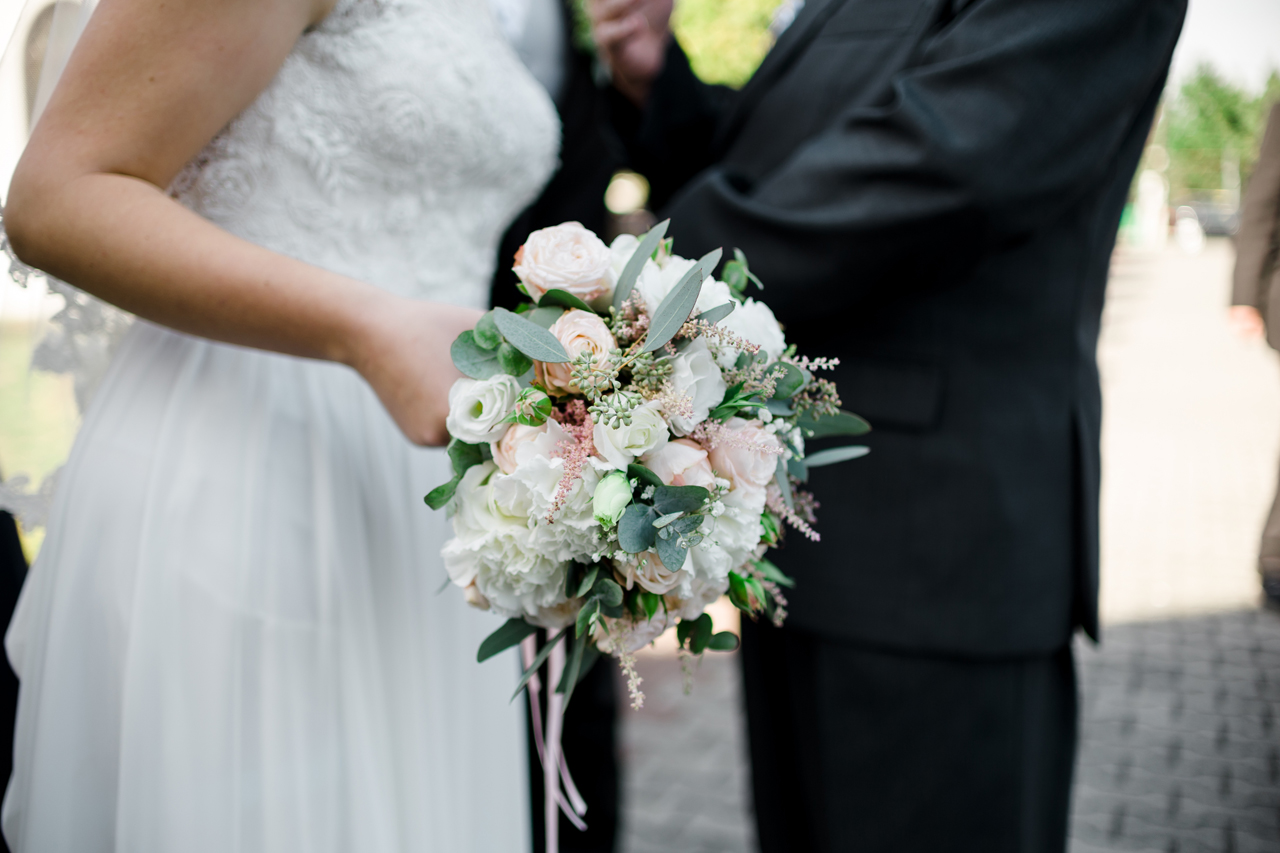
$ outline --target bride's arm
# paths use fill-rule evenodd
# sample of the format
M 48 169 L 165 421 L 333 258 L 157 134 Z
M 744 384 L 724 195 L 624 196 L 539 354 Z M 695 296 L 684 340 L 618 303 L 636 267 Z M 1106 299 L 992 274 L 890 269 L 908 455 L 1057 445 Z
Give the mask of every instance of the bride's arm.
M 434 444 L 447 440 L 443 425 L 447 388 L 456 376 L 447 355 L 450 341 L 479 316 L 472 310 L 402 300 L 364 283 L 313 267 L 238 239 L 175 203 L 164 191 L 180 169 L 267 86 L 304 29 L 324 17 L 334 0 L 102 0 L 34 131 L 11 184 L 4 220 L 13 248 L 22 259 L 142 317 L 182 331 L 226 342 L 347 364 L 362 372 L 411 441 Z

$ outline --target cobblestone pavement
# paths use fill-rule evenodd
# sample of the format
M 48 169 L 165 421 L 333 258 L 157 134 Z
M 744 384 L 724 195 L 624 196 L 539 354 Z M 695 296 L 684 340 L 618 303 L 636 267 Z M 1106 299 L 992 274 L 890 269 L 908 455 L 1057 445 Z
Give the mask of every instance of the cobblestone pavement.
M 1232 340 L 1223 320 L 1232 253 L 1225 241 L 1210 241 L 1203 253 L 1188 257 L 1175 248 L 1152 254 L 1119 253 L 1114 263 L 1099 355 L 1104 382 L 1103 590 L 1104 643 L 1078 645 L 1082 702 L 1081 746 L 1071 830 L 1071 853 L 1150 851 L 1154 853 L 1280 853 L 1280 615 L 1258 609 L 1254 548 L 1276 475 L 1280 428 L 1280 369 L 1265 345 Z M 648 702 L 642 711 L 622 711 L 622 742 L 626 758 L 623 853 L 745 853 L 754 849 L 737 663 L 732 655 L 707 656 L 687 697 L 677 659 L 660 647 L 639 659 Z

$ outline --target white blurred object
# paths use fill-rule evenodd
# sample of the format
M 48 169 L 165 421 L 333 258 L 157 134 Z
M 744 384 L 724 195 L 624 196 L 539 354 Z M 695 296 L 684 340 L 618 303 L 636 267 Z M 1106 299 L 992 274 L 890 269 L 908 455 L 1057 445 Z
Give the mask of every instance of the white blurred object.
M 1194 209 L 1188 206 L 1180 206 L 1176 212 L 1176 222 L 1174 232 L 1176 242 L 1183 251 L 1189 254 L 1198 254 L 1203 250 L 1205 241 L 1205 232 Z
M 1136 247 L 1147 249 L 1160 249 L 1167 243 L 1169 234 L 1168 219 L 1168 185 L 1164 177 L 1152 169 L 1147 169 L 1141 173 L 1138 183 L 1137 197 L 1134 206 L 1134 215 L 1133 240 Z

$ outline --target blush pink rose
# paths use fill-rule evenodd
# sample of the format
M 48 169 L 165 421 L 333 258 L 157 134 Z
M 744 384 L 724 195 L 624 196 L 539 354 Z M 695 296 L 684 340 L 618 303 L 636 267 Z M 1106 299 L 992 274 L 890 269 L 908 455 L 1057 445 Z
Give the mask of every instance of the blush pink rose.
M 611 251 L 596 234 L 575 221 L 534 231 L 516 253 L 513 270 L 533 300 L 540 300 L 546 291 L 554 289 L 564 290 L 588 302 L 610 294 L 612 290 L 609 274 L 612 257 Z
M 536 438 L 546 432 L 547 428 L 546 424 L 538 426 L 530 426 L 519 424 L 513 424 L 498 442 L 491 444 L 493 459 L 503 474 L 510 474 L 517 468 L 516 453 L 519 446 Z
M 776 436 L 766 431 L 759 422 L 732 417 L 724 425 L 730 431 L 709 453 L 709 459 L 712 469 L 720 476 L 730 481 L 734 490 L 763 491 L 774 478 L 778 454 L 769 450 L 781 447 Z
M 691 439 L 677 439 L 667 443 L 657 450 L 644 457 L 642 461 L 648 467 L 667 485 L 680 486 L 692 485 L 714 490 L 715 477 L 706 451 Z
M 548 329 L 565 348 L 571 359 L 586 351 L 592 351 L 599 362 L 616 346 L 616 342 L 601 318 L 593 313 L 573 308 L 564 314 Z M 561 395 L 580 393 L 580 389 L 573 383 L 571 363 L 551 363 L 535 362 L 535 375 L 538 381 L 550 394 Z

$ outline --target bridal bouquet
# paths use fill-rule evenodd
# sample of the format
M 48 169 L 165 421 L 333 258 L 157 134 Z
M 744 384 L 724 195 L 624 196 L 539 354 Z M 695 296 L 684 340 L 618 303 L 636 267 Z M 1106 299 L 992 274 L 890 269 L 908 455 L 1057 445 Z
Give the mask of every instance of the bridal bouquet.
M 713 632 L 706 606 L 725 593 L 741 611 L 782 623 L 790 579 L 764 557 L 781 540 L 785 524 L 814 540 L 815 498 L 801 488 L 811 468 L 861 456 L 866 447 L 848 446 L 805 454 L 806 438 L 864 434 L 869 425 L 842 409 L 835 384 L 817 375 L 836 362 L 797 355 L 767 305 L 745 294 L 750 285 L 762 287 L 739 250 L 715 280 L 720 250 L 695 261 L 674 255 L 664 221 L 640 239 L 624 234 L 609 246 L 576 222 L 533 232 L 517 254 L 514 269 L 529 300 L 513 312 L 496 307 L 454 342 L 450 353 L 464 377 L 450 389 L 448 425 L 454 478 L 425 497 L 431 508 L 449 507 L 455 535 L 442 551 L 450 577 L 472 605 L 509 617 L 479 648 L 482 661 L 546 628 L 553 638 L 527 664 L 518 693 L 555 648 L 565 655 L 556 690 L 565 700 L 601 652 L 619 658 L 636 708 L 643 702 L 632 655 L 674 624 L 682 655 L 737 648 L 736 635 Z

